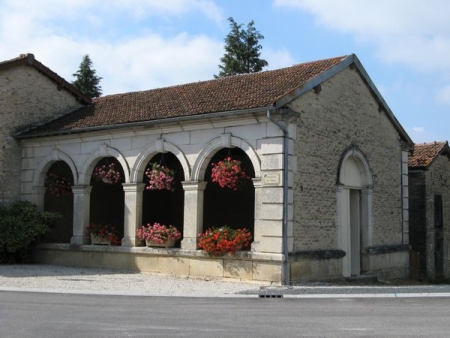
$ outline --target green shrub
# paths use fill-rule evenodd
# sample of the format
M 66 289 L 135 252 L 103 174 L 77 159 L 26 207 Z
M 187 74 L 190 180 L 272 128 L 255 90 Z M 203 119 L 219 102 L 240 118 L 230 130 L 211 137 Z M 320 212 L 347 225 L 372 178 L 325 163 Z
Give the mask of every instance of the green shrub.
M 60 216 L 59 214 L 47 212 L 42 212 L 38 211 L 36 205 L 25 201 L 15 202 L 10 207 L 0 207 L 0 263 L 21 263 L 28 262 L 30 255 L 32 246 L 39 237 L 49 231 Z

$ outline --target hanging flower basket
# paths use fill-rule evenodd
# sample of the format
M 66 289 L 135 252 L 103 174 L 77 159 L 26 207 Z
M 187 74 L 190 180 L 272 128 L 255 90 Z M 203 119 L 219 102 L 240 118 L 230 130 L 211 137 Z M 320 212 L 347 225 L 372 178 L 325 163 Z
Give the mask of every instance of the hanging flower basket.
M 175 226 L 169 225 L 169 226 L 158 224 L 160 223 L 155 222 L 152 226 L 149 222 L 147 225 L 142 225 L 137 231 L 137 237 L 141 240 L 146 241 L 147 246 L 151 246 L 166 247 L 174 246 L 176 240 L 181 239 L 181 234 Z
M 102 165 L 98 165 L 94 170 L 93 175 L 97 181 L 100 181 L 106 184 L 116 184 L 120 183 L 122 178 L 121 177 L 120 171 L 116 168 L 116 164 L 117 163 L 113 162 L 111 163 Z
M 226 254 L 234 255 L 236 252 L 249 247 L 252 236 L 248 229 L 240 229 L 234 230 L 227 226 L 223 226 L 218 228 L 212 228 L 208 229 L 203 233 L 198 234 L 198 248 L 206 251 L 210 256 L 222 256 Z
M 235 190 L 239 190 L 241 187 L 244 181 L 250 179 L 242 168 L 240 160 L 234 160 L 230 157 L 226 157 L 225 159 L 216 163 L 212 163 L 212 170 L 211 174 L 212 182 L 219 184 L 220 187 L 225 188 L 229 188 Z
M 149 163 L 150 167 L 146 168 L 145 174 L 148 180 L 148 183 L 146 187 L 147 190 L 165 190 L 174 191 L 174 171 L 170 169 L 163 165 L 156 163 Z
M 69 182 L 65 177 L 52 173 L 47 173 L 45 180 L 45 187 L 47 187 L 47 191 L 52 195 L 59 197 L 60 196 L 65 196 L 71 193 L 71 186 Z

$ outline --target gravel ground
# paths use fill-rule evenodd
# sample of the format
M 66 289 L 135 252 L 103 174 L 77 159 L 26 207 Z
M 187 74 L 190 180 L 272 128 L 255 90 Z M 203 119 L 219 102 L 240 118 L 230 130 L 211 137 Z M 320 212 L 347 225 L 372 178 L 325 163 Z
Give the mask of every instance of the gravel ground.
M 173 296 L 232 297 L 241 297 L 256 296 L 270 298 L 275 298 L 287 296 L 296 297 L 334 297 L 349 296 L 360 297 L 372 295 L 376 297 L 383 296 L 389 297 L 414 296 L 450 297 L 450 284 L 429 285 L 415 281 L 398 281 L 383 283 L 364 280 L 349 282 L 310 282 L 289 286 L 272 286 L 267 283 L 248 282 L 207 278 L 180 277 L 164 275 L 104 269 L 76 268 L 48 265 L 0 265 L 0 290 L 12 290 L 77 293 L 132 295 Z

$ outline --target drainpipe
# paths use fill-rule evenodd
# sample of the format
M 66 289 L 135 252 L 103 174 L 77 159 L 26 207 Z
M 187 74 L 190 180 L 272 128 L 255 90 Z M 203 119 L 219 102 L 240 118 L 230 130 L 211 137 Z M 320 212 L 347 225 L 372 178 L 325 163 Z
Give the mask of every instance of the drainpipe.
M 282 285 L 289 285 L 290 283 L 289 258 L 289 254 L 287 238 L 288 220 L 288 177 L 289 171 L 288 162 L 289 150 L 288 139 L 289 133 L 287 128 L 282 124 L 273 118 L 272 113 L 273 108 L 267 109 L 267 118 L 281 129 L 283 133 L 283 213 L 282 236 L 282 250 L 283 254 L 282 275 Z

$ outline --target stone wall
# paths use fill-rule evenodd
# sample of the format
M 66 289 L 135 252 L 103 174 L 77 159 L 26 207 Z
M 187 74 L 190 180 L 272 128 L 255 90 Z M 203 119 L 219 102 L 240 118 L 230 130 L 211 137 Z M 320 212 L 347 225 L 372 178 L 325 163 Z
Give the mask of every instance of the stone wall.
M 444 248 L 443 252 L 444 256 L 444 276 L 450 277 L 450 259 L 449 261 L 450 227 L 450 162 L 447 156 L 438 156 L 433 162 L 425 173 L 426 187 L 425 194 L 426 212 L 426 239 L 427 253 L 426 257 L 427 275 L 430 279 L 435 277 L 435 263 L 434 252 L 436 248 L 435 237 L 436 228 L 435 230 L 434 195 L 442 195 L 443 222 Z
M 5 69 L 0 72 L 0 118 L 1 122 L 0 129 L 0 205 L 20 199 L 21 183 L 21 149 L 19 143 L 12 135 L 16 133 L 47 121 L 81 106 L 73 96 L 63 89 L 59 91 L 57 84 L 31 66 L 18 66 L 13 68 Z
M 398 133 L 383 111 L 379 111 L 379 105 L 356 70 L 348 68 L 321 84 L 321 91 L 317 94 L 313 89 L 292 103 L 292 108 L 300 114 L 297 131 L 297 138 L 295 146 L 296 162 L 293 189 L 295 209 L 294 214 L 294 251 L 333 249 L 338 247 L 337 238 L 336 219 L 337 215 L 336 194 L 337 172 L 341 158 L 348 147 L 355 146 L 366 156 L 373 179 L 372 207 L 373 221 L 372 246 L 383 245 L 402 244 L 401 151 Z

